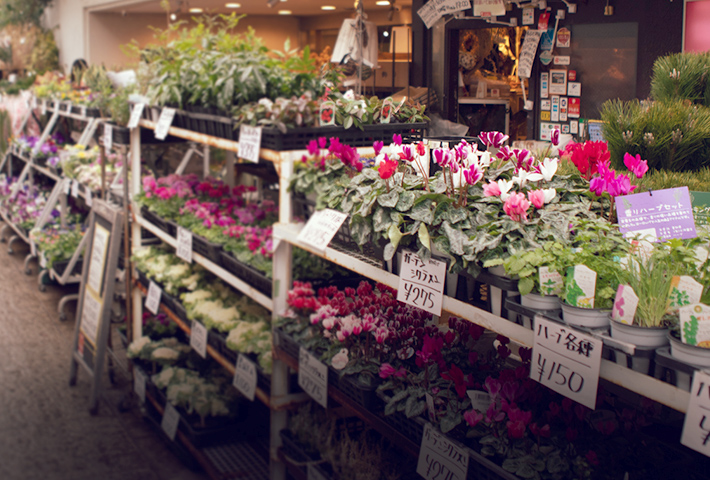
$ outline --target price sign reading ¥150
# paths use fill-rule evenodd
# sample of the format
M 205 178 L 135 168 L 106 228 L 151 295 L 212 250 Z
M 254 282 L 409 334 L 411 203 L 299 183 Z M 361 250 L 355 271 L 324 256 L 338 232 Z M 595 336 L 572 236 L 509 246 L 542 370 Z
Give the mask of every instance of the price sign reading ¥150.
M 233 380 L 233 386 L 247 398 L 251 401 L 254 401 L 257 382 L 257 375 L 256 366 L 254 362 L 244 355 L 240 353 L 238 357 Z
M 325 250 L 347 217 L 347 214 L 330 209 L 325 209 L 314 213 L 309 219 L 305 226 L 298 235 L 297 240 L 321 251 Z
M 247 125 L 240 125 L 239 144 L 239 149 L 238 154 L 239 158 L 245 159 L 255 163 L 259 163 L 259 153 L 261 142 L 262 129 L 259 127 L 255 127 Z
M 441 315 L 445 279 L 447 267 L 446 263 L 432 258 L 425 262 L 420 259 L 415 253 L 405 250 L 402 255 L 402 261 L 397 300 L 419 308 L 435 315 Z
M 710 374 L 704 371 L 698 370 L 694 372 L 690 396 L 689 404 L 685 418 L 681 439 L 682 444 L 699 452 L 710 457 Z
M 564 325 L 544 319 L 538 316 L 535 320 L 535 336 L 533 350 L 533 358 L 530 375 L 532 379 L 569 398 L 592 409 L 595 408 L 597 391 L 601 361 L 602 341 Z
M 189 263 L 192 263 L 192 233 L 188 230 L 183 227 L 178 227 L 177 236 L 177 241 L 176 256 L 181 259 Z
M 326 365 L 320 361 L 303 347 L 301 347 L 299 353 L 299 361 L 298 384 L 307 394 L 323 407 L 327 409 L 328 391 L 328 369 Z
M 433 428 L 431 424 L 427 422 L 422 439 L 416 472 L 427 480 L 463 480 L 467 479 L 469 456 L 466 450 L 453 442 L 444 435 Z
M 168 107 L 162 109 L 161 114 L 159 118 L 154 132 L 155 138 L 159 140 L 163 140 L 167 137 L 169 130 L 171 126 L 176 113 L 176 108 L 166 108 Z

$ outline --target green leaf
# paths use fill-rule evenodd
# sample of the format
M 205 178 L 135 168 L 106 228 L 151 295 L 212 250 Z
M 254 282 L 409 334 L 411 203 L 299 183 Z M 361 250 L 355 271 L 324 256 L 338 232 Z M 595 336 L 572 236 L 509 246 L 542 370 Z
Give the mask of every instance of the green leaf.
M 392 399 L 386 404 L 384 411 L 385 415 L 390 415 L 395 414 L 398 403 Z
M 396 249 L 392 243 L 387 243 L 384 248 L 383 257 L 385 261 L 389 261 L 393 259 L 395 252 L 396 254 Z
M 373 227 L 375 232 L 381 232 L 387 230 L 390 225 L 391 225 L 389 217 L 386 210 L 378 206 L 375 208 L 375 212 L 373 216 Z
M 503 469 L 509 472 L 514 473 L 523 465 L 523 462 L 518 458 L 513 458 L 511 459 L 505 459 L 502 464 Z
M 390 224 L 388 231 L 388 237 L 395 250 L 397 249 L 403 235 L 396 224 Z
M 529 294 L 532 290 L 534 286 L 534 280 L 530 277 L 527 277 L 519 279 L 518 284 L 518 289 L 521 295 L 525 295 Z
M 431 250 L 429 233 L 425 223 L 421 222 L 419 226 L 418 232 L 418 236 L 420 241 L 423 246 L 430 250 Z
M 405 404 L 405 415 L 409 418 L 415 417 L 417 415 L 414 412 L 418 403 L 420 403 L 418 399 L 417 398 L 413 396 L 409 396 Z
M 413 206 L 415 199 L 415 194 L 411 191 L 405 190 L 399 195 L 399 199 L 395 207 L 398 211 L 402 212 L 406 212 Z
M 400 198 L 398 193 L 394 190 L 382 195 L 378 196 L 377 201 L 381 206 L 390 208 L 394 208 L 397 204 Z
M 527 479 L 532 479 L 538 477 L 537 471 L 530 464 L 524 463 L 515 471 L 516 475 L 522 478 Z
M 449 240 L 450 252 L 457 255 L 463 255 L 466 253 L 464 249 L 464 245 L 469 242 L 468 236 L 461 231 L 451 226 L 448 222 L 444 222 L 442 225 L 443 230 Z
M 462 422 L 462 416 L 459 412 L 455 414 L 450 411 L 448 411 L 446 415 L 442 418 L 440 422 L 440 426 L 442 433 L 446 433 L 452 430 Z
M 434 215 L 431 207 L 432 203 L 431 200 L 426 200 L 413 206 L 409 213 L 410 218 L 430 224 L 432 223 Z

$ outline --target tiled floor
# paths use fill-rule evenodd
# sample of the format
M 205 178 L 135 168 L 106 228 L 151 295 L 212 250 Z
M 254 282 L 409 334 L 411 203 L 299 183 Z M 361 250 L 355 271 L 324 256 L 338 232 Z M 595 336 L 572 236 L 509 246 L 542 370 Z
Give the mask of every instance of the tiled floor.
M 126 413 L 118 410 L 131 385 L 124 373 L 116 375 L 117 385 L 111 386 L 106 377 L 98 415 L 92 416 L 88 411 L 90 384 L 88 375 L 80 369 L 77 385 L 71 388 L 68 384 L 71 343 L 74 330 L 74 303 L 70 304 L 69 319 L 63 323 L 58 320 L 57 306 L 59 298 L 67 292 L 63 287 L 49 286 L 44 294 L 38 291 L 36 274 L 25 276 L 23 262 L 27 247 L 14 244 L 15 255 L 7 255 L 5 244 L 0 244 L 0 480 L 107 480 L 118 479 L 145 480 L 199 480 L 207 478 L 204 474 L 191 471 L 170 452 L 162 440 L 142 418 L 136 402 Z

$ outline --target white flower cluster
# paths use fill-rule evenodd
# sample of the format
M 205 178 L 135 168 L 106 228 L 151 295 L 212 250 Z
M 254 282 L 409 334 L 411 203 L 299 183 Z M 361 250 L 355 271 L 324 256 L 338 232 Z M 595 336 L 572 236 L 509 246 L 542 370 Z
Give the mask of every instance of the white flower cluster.
M 127 350 L 127 356 L 130 358 L 135 358 L 147 361 L 152 361 L 164 364 L 174 364 L 190 352 L 190 347 L 184 344 L 174 337 L 165 338 L 157 341 L 153 341 L 148 337 L 144 336 L 136 339 L 130 344 Z
M 272 337 L 270 324 L 265 321 L 259 321 L 254 323 L 244 322 L 240 322 L 235 328 L 230 331 L 226 341 L 228 348 L 246 354 L 257 354 L 259 364 L 265 372 L 270 373 L 273 361 L 271 354 Z
M 159 388 L 165 390 L 168 401 L 176 407 L 183 407 L 188 414 L 196 413 L 203 419 L 209 416 L 226 416 L 231 413 L 229 405 L 233 403 L 234 395 L 224 388 L 228 384 L 203 377 L 197 372 L 183 368 L 167 367 L 160 373 L 152 376 L 153 383 Z

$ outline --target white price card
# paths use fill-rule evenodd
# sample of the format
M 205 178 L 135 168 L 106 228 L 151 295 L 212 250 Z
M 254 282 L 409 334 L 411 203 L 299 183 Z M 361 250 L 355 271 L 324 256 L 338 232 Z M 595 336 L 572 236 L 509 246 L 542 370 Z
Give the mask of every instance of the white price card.
M 77 198 L 79 194 L 79 182 L 76 180 L 74 180 L 71 185 L 71 196 L 75 198 Z
M 47 111 L 47 103 L 46 99 L 42 99 L 41 104 L 41 113 L 42 115 L 46 115 Z
M 533 350 L 533 360 L 530 374 L 531 378 L 553 390 L 591 409 L 595 409 L 603 343 L 598 339 L 567 326 L 536 316 L 535 321 L 535 334 Z
M 233 386 L 247 398 L 251 401 L 254 401 L 257 383 L 257 373 L 255 363 L 249 359 L 246 355 L 240 353 L 238 357 L 233 380 Z
M 47 267 L 47 261 L 44 252 L 41 252 L 40 255 L 39 259 L 39 263 L 41 268 L 46 269 Z
M 145 306 L 148 311 L 155 315 L 157 315 L 160 304 L 162 292 L 160 288 L 155 282 L 151 280 L 149 286 L 145 302 Z
M 87 111 L 87 107 L 83 105 L 80 108 L 80 114 L 82 117 L 86 117 Z
M 327 409 L 328 391 L 328 369 L 326 365 L 320 361 L 303 347 L 301 347 L 299 353 L 299 361 L 298 384 L 307 394 L 323 407 Z
M 401 265 L 397 299 L 402 302 L 419 308 L 435 315 L 441 315 L 444 288 L 447 266 L 445 262 L 431 258 L 426 262 L 422 261 L 416 253 L 405 250 L 402 255 L 402 265 Z
M 174 442 L 177 431 L 180 418 L 179 414 L 173 405 L 167 402 L 165 408 L 162 419 L 161 424 L 162 429 L 170 439 L 170 440 Z
M 134 391 L 138 397 L 141 403 L 145 403 L 146 393 L 146 379 L 142 372 L 138 369 L 134 367 L 133 373 L 134 387 Z
M 188 230 L 182 227 L 178 227 L 177 238 L 177 249 L 176 254 L 179 258 L 184 260 L 189 263 L 192 263 L 192 233 Z
M 112 148 L 113 136 L 113 129 L 111 124 L 105 122 L 104 127 L 104 137 L 103 135 L 104 148 L 107 153 L 108 154 Z
M 696 370 L 694 373 L 690 394 L 690 398 L 681 436 L 681 444 L 710 457 L 710 374 L 704 371 Z
M 314 464 L 310 463 L 307 466 L 307 480 L 327 480 L 325 476 L 316 468 Z
M 155 136 L 158 140 L 164 140 L 167 136 L 175 115 L 176 113 L 176 109 L 167 107 L 162 109 L 161 114 L 159 118 L 154 132 Z
M 144 103 L 139 103 L 134 105 L 131 114 L 127 127 L 131 129 L 138 127 L 145 105 Z
M 305 226 L 298 235 L 297 240 L 321 251 L 325 250 L 347 217 L 347 214 L 330 209 L 326 209 L 315 212 L 309 219 Z
M 72 185 L 72 180 L 67 178 L 64 182 L 63 189 L 65 195 L 69 195 Z
M 465 449 L 453 442 L 427 422 L 425 426 L 421 444 L 416 472 L 427 480 L 465 480 L 467 476 L 469 460 L 469 454 Z
M 478 390 L 467 390 L 467 395 L 471 401 L 472 407 L 475 410 L 479 412 L 485 413 L 488 409 L 491 403 L 491 397 L 489 393 L 484 391 Z
M 251 161 L 251 162 L 258 163 L 259 159 L 259 152 L 261 144 L 261 139 L 262 131 L 261 127 L 255 127 L 247 125 L 240 125 L 238 157 Z
M 86 205 L 91 208 L 93 205 L 93 196 L 91 190 L 87 188 L 85 195 Z
M 192 324 L 190 340 L 190 345 L 201 357 L 206 358 L 207 354 L 207 344 L 208 332 L 206 327 L 197 321 L 193 321 Z

